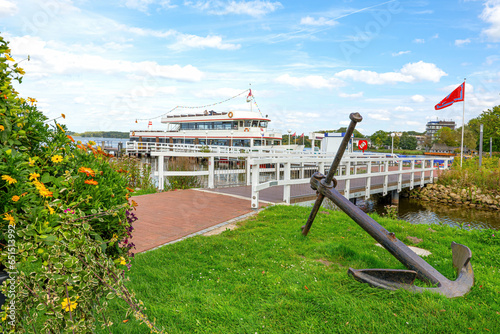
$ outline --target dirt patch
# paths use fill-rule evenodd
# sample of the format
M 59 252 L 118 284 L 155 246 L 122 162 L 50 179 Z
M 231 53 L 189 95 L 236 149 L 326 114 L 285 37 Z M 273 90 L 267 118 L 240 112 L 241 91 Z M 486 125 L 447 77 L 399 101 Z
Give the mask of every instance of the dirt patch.
M 221 234 L 223 232 L 227 230 L 233 230 L 238 228 L 239 227 L 235 224 L 237 223 L 231 223 L 214 229 L 203 234 L 203 236 L 208 236 Z

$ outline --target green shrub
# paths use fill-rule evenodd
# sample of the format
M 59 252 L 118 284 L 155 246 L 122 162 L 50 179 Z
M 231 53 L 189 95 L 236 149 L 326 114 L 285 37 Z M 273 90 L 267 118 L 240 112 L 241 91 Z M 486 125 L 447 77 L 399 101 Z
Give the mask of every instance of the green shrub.
M 12 80 L 20 81 L 24 72 L 10 56 L 7 43 L 0 36 L 0 104 L 0 262 L 12 278 L 4 283 L 2 289 L 7 298 L 1 312 L 3 332 L 27 333 L 44 332 L 57 333 L 61 332 L 84 333 L 94 332 L 97 322 L 106 325 L 107 300 L 119 296 L 126 300 L 137 318 L 148 323 L 132 293 L 123 286 L 124 270 L 129 263 L 127 258 L 133 245 L 130 240 L 134 215 L 130 212 L 134 204 L 128 201 L 131 191 L 126 174 L 114 170 L 108 162 L 108 155 L 93 144 L 85 145 L 75 144 L 73 139 L 65 134 L 65 127 L 56 121 L 62 117 L 50 120 L 38 110 L 34 98 L 22 99 L 12 87 Z

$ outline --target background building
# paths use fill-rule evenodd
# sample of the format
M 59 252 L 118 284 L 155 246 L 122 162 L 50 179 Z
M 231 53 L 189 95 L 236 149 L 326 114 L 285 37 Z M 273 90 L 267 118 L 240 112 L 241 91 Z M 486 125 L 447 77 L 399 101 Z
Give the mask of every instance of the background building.
M 435 139 L 435 136 L 438 131 L 444 127 L 447 127 L 451 129 L 451 130 L 455 130 L 456 123 L 453 121 L 438 120 L 436 121 L 429 121 L 426 125 L 426 135 L 431 137 L 431 141 Z

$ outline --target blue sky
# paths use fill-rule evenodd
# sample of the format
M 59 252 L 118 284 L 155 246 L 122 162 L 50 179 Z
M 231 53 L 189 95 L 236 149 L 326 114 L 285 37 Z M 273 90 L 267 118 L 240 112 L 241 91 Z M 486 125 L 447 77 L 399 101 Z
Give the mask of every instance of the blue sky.
M 360 112 L 364 119 L 357 129 L 368 135 L 380 129 L 387 131 L 424 131 L 426 122 L 437 118 L 462 122 L 462 102 L 436 112 L 433 107 L 466 79 L 465 122 L 477 116 L 484 110 L 500 104 L 500 0 L 466 1 L 317 1 L 164 0 L 0 0 L 0 34 L 11 43 L 12 55 L 17 62 L 30 55 L 30 61 L 20 63 L 27 73 L 18 89 L 22 95 L 37 98 L 39 107 L 49 118 L 65 113 L 68 129 L 79 132 L 88 130 L 117 131 L 146 128 L 148 122 L 134 120 L 153 118 L 153 128 L 163 128 L 157 117 L 177 106 L 196 106 L 216 103 L 238 94 L 251 87 L 261 112 L 272 119 L 271 128 L 299 133 L 338 128 L 347 124 L 349 112 Z M 250 108 L 243 95 L 213 108 L 218 111 Z

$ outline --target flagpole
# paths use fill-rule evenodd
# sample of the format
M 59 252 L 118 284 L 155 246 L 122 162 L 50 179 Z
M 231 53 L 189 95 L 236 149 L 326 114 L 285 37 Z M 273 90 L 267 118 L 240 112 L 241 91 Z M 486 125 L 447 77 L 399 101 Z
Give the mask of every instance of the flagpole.
M 466 78 L 464 78 L 464 88 L 463 95 L 464 99 L 463 104 L 463 111 L 462 124 L 461 143 L 461 154 L 460 167 L 462 167 L 463 155 L 464 134 L 464 127 L 465 109 L 465 84 Z

